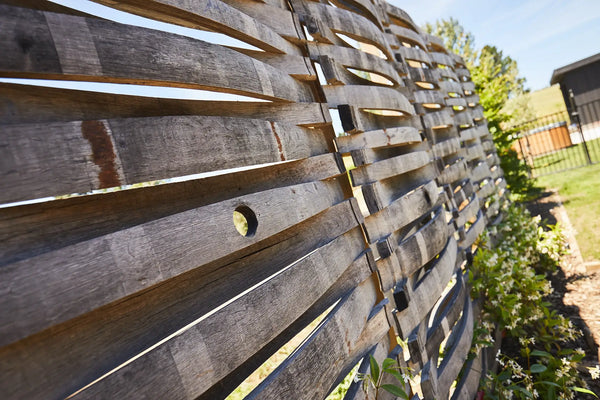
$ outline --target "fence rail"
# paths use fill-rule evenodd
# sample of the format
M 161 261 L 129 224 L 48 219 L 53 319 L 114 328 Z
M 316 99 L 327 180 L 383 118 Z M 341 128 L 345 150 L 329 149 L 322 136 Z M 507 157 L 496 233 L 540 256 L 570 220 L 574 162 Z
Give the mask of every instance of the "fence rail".
M 531 175 L 536 177 L 594 164 L 600 161 L 600 121 L 581 125 L 579 118 L 579 110 L 583 110 L 589 116 L 593 110 L 600 107 L 600 101 L 581 105 L 574 108 L 574 113 L 562 112 L 551 114 L 513 127 L 518 137 L 513 147 L 526 162 L 531 171 Z
M 478 308 L 471 302 L 465 277 L 476 240 L 486 226 L 500 222 L 499 197 L 506 186 L 474 86 L 463 60 L 445 49 L 439 39 L 423 33 L 404 11 L 382 1 L 225 1 L 113 0 L 98 2 L 128 13 L 127 24 L 111 20 L 115 14 L 72 9 L 46 2 L 25 2 L 23 7 L 0 4 L 0 172 L 0 391 L 5 399 L 122 398 L 223 399 L 282 348 L 295 350 L 248 393 L 248 398 L 326 398 L 357 364 L 362 372 L 368 371 L 370 354 L 381 362 L 387 356 L 412 367 L 421 379 L 414 387 L 405 386 L 413 399 L 473 399 L 485 360 L 483 353 L 466 364 Z M 369 398 L 355 382 L 344 398 Z M 345 134 L 335 134 L 331 115 L 338 115 Z M 227 39 L 226 45 L 215 43 L 214 31 Z M 408 355 L 401 347 L 398 338 L 409 342 Z

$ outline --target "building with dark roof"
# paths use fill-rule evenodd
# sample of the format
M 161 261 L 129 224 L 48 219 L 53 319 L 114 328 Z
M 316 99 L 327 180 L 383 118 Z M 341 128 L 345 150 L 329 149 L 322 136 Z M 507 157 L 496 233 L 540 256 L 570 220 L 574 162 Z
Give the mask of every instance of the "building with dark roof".
M 582 126 L 600 124 L 600 53 L 592 56 L 554 70 L 551 80 L 551 84 L 559 84 L 561 89 L 562 94 L 569 112 L 573 112 L 573 105 L 570 96 L 571 91 L 573 95 L 573 100 L 578 110 Z

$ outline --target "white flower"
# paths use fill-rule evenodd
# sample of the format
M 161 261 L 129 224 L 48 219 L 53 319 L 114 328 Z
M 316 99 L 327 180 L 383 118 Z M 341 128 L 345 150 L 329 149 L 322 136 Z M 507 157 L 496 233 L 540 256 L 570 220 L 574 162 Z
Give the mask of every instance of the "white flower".
M 600 365 L 597 365 L 597 366 L 593 368 L 589 367 L 588 368 L 590 374 L 592 378 L 592 379 L 596 379 L 600 378 Z

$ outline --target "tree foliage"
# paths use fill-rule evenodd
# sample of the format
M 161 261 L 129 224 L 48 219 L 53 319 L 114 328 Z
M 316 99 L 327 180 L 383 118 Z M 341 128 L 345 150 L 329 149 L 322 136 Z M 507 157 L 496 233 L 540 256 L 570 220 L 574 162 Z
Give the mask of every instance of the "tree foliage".
M 519 118 L 519 113 L 528 111 L 526 104 L 521 108 L 509 110 L 505 105 L 509 99 L 520 96 L 527 91 L 524 87 L 525 79 L 519 76 L 517 62 L 494 46 L 487 45 L 480 49 L 476 49 L 474 36 L 465 30 L 455 18 L 437 20 L 434 24 L 426 24 L 425 29 L 428 33 L 435 35 L 441 38 L 448 49 L 462 56 L 468 67 L 487 120 L 489 130 L 493 137 L 501 159 L 501 163 L 509 189 L 518 198 L 526 197 L 535 191 L 534 182 L 529 179 L 528 168 L 524 161 L 519 159 L 516 151 L 511 148 L 515 139 L 515 132 L 508 128 L 509 121 Z

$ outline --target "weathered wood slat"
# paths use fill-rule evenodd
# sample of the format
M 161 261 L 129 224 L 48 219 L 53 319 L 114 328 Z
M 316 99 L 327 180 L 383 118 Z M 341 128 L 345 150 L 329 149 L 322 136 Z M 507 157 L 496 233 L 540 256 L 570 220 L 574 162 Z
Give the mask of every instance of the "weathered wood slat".
M 0 170 L 5 171 L 0 189 L 0 202 L 11 202 L 32 198 L 81 192 L 224 169 L 304 158 L 328 152 L 328 145 L 320 131 L 297 127 L 293 125 L 258 120 L 216 117 L 172 116 L 129 119 L 117 119 L 61 123 L 13 125 L 4 127 L 0 145 L 10 152 L 0 162 Z M 47 142 L 55 143 L 49 148 Z
M 358 186 L 406 173 L 424 166 L 431 161 L 431 156 L 429 152 L 423 151 L 419 151 L 410 153 L 381 161 L 358 168 L 350 171 L 353 183 Z
M 445 168 L 442 172 L 437 179 L 439 185 L 449 184 L 465 178 L 468 174 L 469 170 L 465 160 L 461 158 L 460 160 Z
M 422 167 L 413 171 L 409 174 L 399 175 L 382 181 L 378 181 L 371 184 L 363 185 L 361 189 L 370 213 L 375 213 L 385 208 L 394 201 L 420 186 L 425 184 L 434 179 L 437 175 L 437 171 L 434 163 L 430 163 Z
M 44 12 L 0 5 L 0 28 L 5 40 L 0 41 L 0 52 L 13 56 L 0 59 L 0 75 L 13 77 L 100 81 L 104 82 L 137 83 L 207 89 L 250 95 L 259 98 L 306 102 L 313 101 L 309 88 L 273 67 L 229 49 L 202 41 L 174 34 L 96 19 Z M 19 45 L 20 39 L 24 35 L 29 38 L 26 46 Z M 26 32 L 36 32 L 34 37 Z M 66 26 L 78 28 L 66 30 Z
M 220 258 L 242 250 L 285 230 L 343 200 L 344 194 L 336 181 L 308 183 L 252 194 L 187 211 L 63 248 L 5 266 L 0 272 L 1 291 L 10 290 L 3 300 L 5 305 L 0 312 L 0 330 L 3 344 L 7 344 L 40 330 L 77 316 Z M 255 232 L 252 236 L 243 236 L 237 232 L 232 219 L 233 211 L 240 205 L 247 207 L 254 214 L 249 222 L 254 218 Z M 213 233 L 209 237 L 203 233 L 207 230 Z M 41 302 L 46 306 L 42 309 L 37 305 Z
M 456 241 L 453 237 L 449 237 L 446 246 L 440 254 L 439 258 L 435 260 L 431 270 L 422 279 L 411 293 L 407 308 L 395 314 L 399 332 L 406 339 L 422 321 L 432 308 L 439 298 L 440 294 L 447 285 L 451 278 L 455 267 L 457 255 L 457 246 Z
M 457 227 L 461 227 L 465 225 L 466 222 L 470 220 L 476 216 L 480 207 L 480 203 L 478 198 L 474 193 L 468 204 L 461 210 L 457 211 L 457 212 L 453 219 Z
M 473 332 L 473 315 L 471 301 L 466 301 L 463 311 L 463 315 L 461 319 L 461 325 L 458 330 L 453 330 L 449 343 L 454 335 L 456 338 L 456 343 L 446 352 L 441 364 L 438 369 L 438 383 L 441 393 L 448 393 L 450 387 L 458 375 L 467 358 L 471 344 Z
M 74 398 L 92 398 L 110 393 L 114 397 L 129 397 L 141 390 L 159 397 L 184 398 L 194 399 L 256 352 L 262 345 L 278 335 L 288 325 L 298 318 L 334 284 L 361 250 L 361 230 L 355 230 L 351 237 L 342 236 L 307 256 L 261 286 L 190 326 L 155 349 L 110 375 Z M 171 397 L 162 383 L 166 382 L 180 382 L 177 388 L 186 395 Z M 132 376 L 136 377 L 136 384 L 132 384 Z M 129 385 L 119 385 L 126 380 Z M 148 365 L 155 365 L 152 369 L 148 369 Z
M 413 30 L 397 25 L 390 25 L 389 28 L 392 34 L 396 35 L 400 41 L 405 41 L 411 43 L 409 44 L 417 45 L 421 47 L 421 49 L 426 49 L 427 47 L 422 37 L 418 33 Z
M 443 65 L 447 66 L 451 68 L 454 64 L 454 60 L 447 54 L 439 52 L 430 52 L 429 55 L 431 59 L 434 63 Z M 432 36 L 427 36 L 430 37 Z
M 307 159 L 278 164 L 269 167 L 236 172 L 226 175 L 208 177 L 201 179 L 139 188 L 111 193 L 76 197 L 34 204 L 0 209 L 0 242 L 4 243 L 0 250 L 0 265 L 5 265 L 67 246 L 181 212 L 224 200 L 279 187 L 288 186 L 330 178 L 341 173 L 341 161 L 333 153 Z
M 460 149 L 460 142 L 458 138 L 451 138 L 441 142 L 439 142 L 432 146 L 432 150 L 435 157 L 445 157 L 449 155 L 457 153 Z
M 399 111 L 408 115 L 415 115 L 414 108 L 403 94 L 398 90 L 386 87 L 354 85 L 349 85 L 337 86 L 329 85 L 323 87 L 323 89 L 330 107 L 337 107 L 344 104 L 351 104 L 356 107 L 363 109 L 378 109 Z
M 400 46 L 396 52 L 401 55 L 404 60 L 409 60 L 418 61 L 425 64 L 430 65 L 432 63 L 428 53 L 424 51 L 418 47 L 408 47 Z
M 453 98 L 449 98 L 445 100 L 445 104 L 449 107 L 467 107 L 467 104 L 465 99 L 461 97 L 455 97 Z
M 443 110 L 426 114 L 422 117 L 424 126 L 428 128 L 435 129 L 444 128 L 455 124 L 454 118 L 452 114 L 447 108 Z
M 327 32 L 317 32 L 326 37 L 333 38 L 332 32 L 342 33 L 351 37 L 356 40 L 376 46 L 384 53 L 388 60 L 393 60 L 392 53 L 385 36 L 378 26 L 366 18 L 350 11 L 339 8 L 335 8 L 328 5 L 310 2 L 306 2 L 304 12 L 308 13 L 313 17 L 319 19 L 322 25 L 326 26 Z
M 419 27 L 414 22 L 410 16 L 407 12 L 393 5 L 388 2 L 384 2 L 382 6 L 385 7 L 386 12 L 388 13 L 391 18 L 397 19 L 394 21 L 397 25 L 409 27 L 416 32 L 421 32 Z
M 0 375 L 7 377 L 0 384 L 3 393 L 10 397 L 33 398 L 63 398 L 119 365 L 252 286 L 355 227 L 357 223 L 350 200 L 332 207 L 304 223 L 302 229 L 278 238 L 276 243 L 265 249 L 224 265 L 208 273 L 197 270 L 180 276 L 150 290 L 100 309 L 4 348 L 0 364 Z M 360 261 L 353 263 L 331 289 L 298 321 L 288 328 L 278 338 L 284 343 L 299 330 L 319 315 L 337 299 L 372 273 L 363 256 Z M 244 371 L 236 375 L 244 379 Z M 238 381 L 226 387 L 237 386 Z M 276 342 L 272 347 L 279 348 Z
M 437 255 L 444 249 L 448 238 L 448 226 L 445 219 L 445 214 L 442 207 L 435 211 L 435 216 L 415 233 L 402 241 L 393 251 L 396 257 L 398 257 L 400 264 L 406 277 L 411 275 Z
M 372 308 L 376 303 L 375 288 L 371 279 L 361 284 L 347 299 L 342 299 L 313 335 L 290 357 L 249 395 L 248 399 L 265 398 L 285 398 L 291 395 L 300 399 L 317 398 L 324 398 L 342 376 L 338 375 L 352 365 L 387 334 L 389 327 L 384 308 L 371 317 Z
M 335 140 L 339 152 L 344 153 L 363 148 L 378 148 L 420 143 L 422 141 L 421 137 L 417 129 L 413 127 L 394 127 L 390 128 L 365 132 L 356 134 L 338 137 Z
M 477 183 L 483 180 L 483 179 L 491 177 L 491 172 L 490 168 L 487 163 L 483 162 L 480 162 L 476 167 L 472 169 L 471 174 L 471 180 L 475 183 Z
M 426 184 L 397 199 L 384 209 L 365 218 L 365 229 L 369 243 L 373 243 L 400 229 L 424 214 L 436 204 L 439 194 L 439 189 L 433 180 Z
M 465 92 L 465 95 L 469 94 L 466 92 L 471 92 L 471 93 L 475 91 L 475 86 L 474 82 L 470 81 L 466 81 L 468 82 L 464 82 L 461 84 L 463 92 Z
M 178 0 L 153 0 L 149 1 L 127 0 L 116 2 L 108 0 L 93 0 L 106 5 L 146 17 L 187 27 L 218 31 L 246 42 L 270 52 L 293 54 L 299 54 L 298 50 L 267 25 L 253 17 L 219 0 L 205 0 L 190 2 L 186 2 Z M 293 19 L 290 13 L 282 12 L 273 7 L 279 18 L 285 17 L 285 21 L 290 23 L 288 30 L 282 33 L 297 37 L 298 33 L 293 28 Z
M 452 396 L 452 400 L 469 399 L 474 398 L 480 387 L 480 379 L 484 368 L 483 361 L 484 357 L 482 353 L 480 352 L 475 359 L 468 362 L 465 367 L 465 373 L 462 378 L 458 383 Z
M 415 82 L 425 82 L 432 83 L 436 85 L 441 80 L 441 76 L 439 70 L 435 69 L 430 69 L 410 67 L 408 69 L 410 78 Z
M 330 115 L 325 104 L 313 103 L 289 103 L 216 101 L 184 100 L 136 96 L 53 88 L 40 88 L 35 86 L 0 83 L 0 104 L 1 124 L 46 123 L 62 121 L 89 120 L 131 117 L 144 117 L 170 115 L 207 115 L 256 118 L 277 122 L 281 122 L 306 126 L 323 126 L 331 123 Z
M 477 219 L 469 228 L 465 235 L 464 239 L 459 242 L 459 247 L 462 249 L 468 249 L 475 241 L 483 231 L 485 228 L 485 218 L 482 212 L 480 210 L 477 215 Z
M 484 150 L 480 143 L 478 143 L 473 145 L 466 148 L 466 152 L 465 155 L 468 162 L 479 159 L 484 159 L 485 155 Z
M 268 26 L 274 31 L 286 39 L 294 43 L 304 40 L 304 35 L 297 15 L 291 11 L 287 2 L 275 0 L 276 1 L 266 1 L 262 2 L 241 0 L 221 0 L 224 2 L 237 9 L 256 20 Z
M 458 270 L 456 282 L 451 290 L 444 298 L 439 298 L 440 306 L 436 312 L 434 317 L 432 326 L 427 330 L 427 340 L 425 346 L 426 353 L 430 359 L 439 358 L 440 346 L 442 343 L 455 328 L 461 328 L 455 326 L 464 309 L 465 303 L 470 301 L 468 292 L 467 292 L 464 281 L 461 277 L 461 272 Z M 452 344 L 449 339 L 445 348 L 451 347 Z
M 400 78 L 398 70 L 402 68 L 396 63 L 392 63 L 374 55 L 356 49 L 313 42 L 307 44 L 311 59 L 318 62 L 320 56 L 327 56 L 344 66 L 366 71 L 374 72 L 380 74 L 389 78 L 396 83 L 401 83 L 402 79 Z
M 420 103 L 433 104 L 437 104 L 441 106 L 445 104 L 444 98 L 441 92 L 432 90 L 419 90 L 414 93 L 415 99 L 416 102 Z
M 461 141 L 468 141 L 476 139 L 484 136 L 488 133 L 486 127 L 484 126 L 476 126 L 476 127 L 465 129 L 460 131 L 460 137 Z

